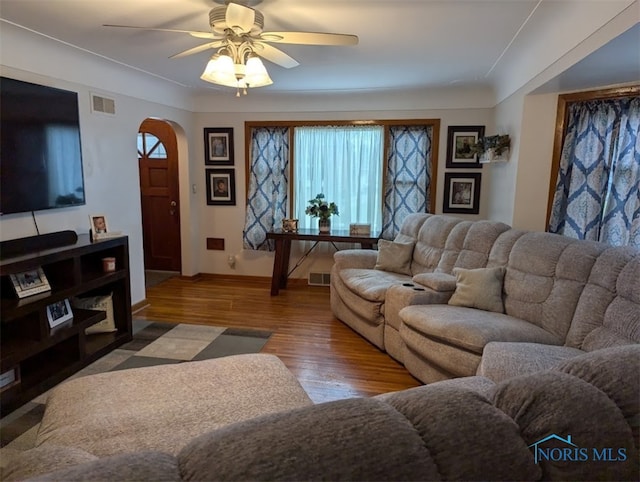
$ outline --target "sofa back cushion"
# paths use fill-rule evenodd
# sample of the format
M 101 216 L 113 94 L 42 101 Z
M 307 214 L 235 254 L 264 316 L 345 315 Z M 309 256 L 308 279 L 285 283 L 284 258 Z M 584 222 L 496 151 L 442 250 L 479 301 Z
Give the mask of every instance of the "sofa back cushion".
M 531 449 L 531 456 L 542 470 L 542 477 L 538 480 L 637 480 L 638 468 L 638 453 L 632 433 L 624 414 L 614 399 L 584 379 L 558 371 L 542 371 L 530 375 L 513 377 L 497 385 L 490 399 L 496 407 L 515 421 L 519 428 L 519 435 Z M 629 368 L 628 375 L 618 384 L 638 385 L 638 378 Z M 573 455 L 580 454 L 580 461 L 566 457 L 549 456 L 548 453 L 565 453 L 568 448 Z M 616 459 L 603 459 L 601 454 L 608 450 L 615 454 Z M 635 408 L 636 414 L 638 407 L 636 400 Z
M 446 261 L 444 257 L 438 267 L 438 271 L 443 271 L 450 274 L 454 268 L 474 269 L 487 267 L 491 251 L 497 239 L 504 233 L 510 229 L 509 225 L 499 222 L 482 220 L 472 223 L 467 232 L 463 242 L 462 247 L 455 258 L 453 266 L 443 263 Z
M 508 262 L 504 282 L 504 291 L 505 313 L 509 315 L 529 321 L 564 340 L 566 336 L 582 291 L 589 278 L 593 266 L 598 256 L 607 246 L 601 243 L 578 240 L 550 233 L 528 232 L 519 237 L 513 245 Z
M 406 216 L 401 225 L 400 230 L 394 239 L 395 242 L 406 243 L 415 243 L 417 240 L 419 231 L 426 220 L 434 215 L 427 213 L 414 213 Z
M 451 245 L 457 245 L 458 252 L 462 247 L 464 237 L 472 223 L 468 221 L 463 221 L 457 218 L 441 215 L 433 215 L 425 220 L 419 231 L 414 250 L 413 259 L 411 270 L 413 275 L 428 272 L 435 272 L 447 249 L 457 249 Z M 452 241 L 449 242 L 449 248 L 447 248 L 447 243 L 451 235 Z
M 613 346 L 640 343 L 640 252 L 629 247 L 611 247 L 602 252 L 595 262 L 587 283 L 580 297 L 567 337 L 566 345 L 588 351 Z

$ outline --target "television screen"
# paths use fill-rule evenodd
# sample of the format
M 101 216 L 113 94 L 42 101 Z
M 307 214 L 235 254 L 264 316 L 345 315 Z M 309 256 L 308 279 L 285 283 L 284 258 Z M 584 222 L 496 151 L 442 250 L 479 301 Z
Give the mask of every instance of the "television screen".
M 0 76 L 0 214 L 27 212 L 85 204 L 85 198 L 80 137 L 78 102 L 77 93 L 6 78 Z

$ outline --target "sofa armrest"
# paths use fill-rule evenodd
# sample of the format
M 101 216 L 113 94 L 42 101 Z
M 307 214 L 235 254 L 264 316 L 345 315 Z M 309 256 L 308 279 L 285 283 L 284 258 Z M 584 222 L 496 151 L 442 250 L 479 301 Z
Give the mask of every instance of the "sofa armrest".
M 412 281 L 415 283 L 419 284 L 437 292 L 454 292 L 456 288 L 456 277 L 453 275 L 445 273 L 420 273 L 413 276 Z
M 375 267 L 377 259 L 377 251 L 373 250 L 359 249 L 347 249 L 349 250 L 344 250 L 334 253 L 334 262 L 337 270 L 356 268 L 354 269 L 372 269 Z

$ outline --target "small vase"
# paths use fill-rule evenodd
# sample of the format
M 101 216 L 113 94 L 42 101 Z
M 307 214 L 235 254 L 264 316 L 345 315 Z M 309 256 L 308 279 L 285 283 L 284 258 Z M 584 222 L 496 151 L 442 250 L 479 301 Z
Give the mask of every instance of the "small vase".
M 484 158 L 486 162 L 490 162 L 494 161 L 496 157 L 495 151 L 496 150 L 492 148 L 488 148 L 485 152 L 484 154 Z
M 331 225 L 330 220 L 329 218 L 323 219 L 325 218 L 320 218 L 318 221 L 319 229 L 320 233 L 329 233 Z

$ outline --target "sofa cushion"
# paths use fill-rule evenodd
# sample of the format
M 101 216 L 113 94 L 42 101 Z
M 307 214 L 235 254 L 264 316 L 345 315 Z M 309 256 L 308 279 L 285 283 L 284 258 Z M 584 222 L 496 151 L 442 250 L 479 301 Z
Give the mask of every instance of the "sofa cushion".
M 640 415 L 638 406 L 640 402 L 640 384 L 624 382 L 628 377 L 633 376 L 637 378 L 640 371 L 640 345 L 627 345 L 601 349 L 572 358 L 560 363 L 555 369 L 578 377 L 590 383 L 606 394 L 610 399 L 614 401 L 634 433 L 634 440 L 639 441 L 640 425 Z
M 472 269 L 454 268 L 453 272 L 456 276 L 456 288 L 451 298 L 449 299 L 448 304 L 456 306 L 460 306 L 500 313 L 504 313 L 504 306 L 502 297 L 503 281 L 505 271 L 505 267 L 495 267 L 493 268 L 484 268 Z
M 393 480 L 437 480 L 439 468 L 434 462 L 420 435 L 401 413 L 382 401 L 372 399 L 354 398 L 324 403 L 298 410 L 256 418 L 211 432 L 192 441 L 179 454 L 181 472 L 185 479 L 194 481 L 217 480 L 241 481 L 264 480 L 269 481 L 336 480 L 382 480 L 393 474 Z
M 441 272 L 452 273 L 454 267 L 459 267 L 469 269 L 486 267 L 489 259 L 490 252 L 497 238 L 504 232 L 511 228 L 507 225 L 500 222 L 485 220 L 470 222 L 461 243 L 457 239 L 455 245 L 450 242 L 452 237 L 463 224 L 458 224 L 451 233 L 447 241 L 445 248 L 445 253 L 436 269 Z
M 618 345 L 640 343 L 640 253 L 629 247 L 612 247 L 603 252 L 597 259 L 590 274 L 589 279 L 580 297 L 567 337 L 566 344 L 587 351 Z
M 376 264 L 374 269 L 409 275 L 411 274 L 410 267 L 415 243 L 404 243 L 396 242 L 380 239 L 378 242 L 378 254 Z
M 457 481 L 480 480 L 540 480 L 541 471 L 530 456 L 529 449 L 519 435 L 519 427 L 500 410 L 496 410 L 483 393 L 484 389 L 444 381 L 427 385 L 427 389 L 396 392 L 384 400 L 404 415 L 424 441 L 425 446 L 438 468 L 440 476 L 436 479 L 423 475 L 416 480 L 444 480 Z M 479 457 L 471 455 L 481 453 Z
M 104 458 L 48 473 L 33 480 L 54 482 L 63 481 L 67 482 L 130 481 L 178 482 L 184 480 L 180 471 L 178 461 L 176 457 L 167 453 L 147 451 L 137 451 L 129 453 L 116 455 Z
M 383 271 L 372 269 L 345 269 L 340 272 L 340 277 L 349 290 L 365 300 L 376 302 L 384 302 L 386 290 L 393 285 L 411 281 L 409 276 L 387 271 Z
M 310 399 L 295 377 L 276 356 L 264 354 L 245 354 L 200 361 L 115 371 L 80 377 L 60 384 L 50 393 L 35 445 L 51 444 L 81 447 L 94 455 L 102 457 L 134 450 L 158 450 L 174 454 L 195 436 L 225 425 L 259 415 L 311 404 Z
M 445 341 L 449 345 L 456 346 L 481 355 L 486 344 L 492 341 L 514 341 L 544 343 L 554 345 L 562 345 L 561 339 L 537 326 L 520 319 L 503 314 L 495 313 L 469 308 L 446 305 L 417 305 L 404 308 L 400 312 L 400 316 L 405 324 L 420 334 L 436 339 Z
M 577 304 L 597 256 L 606 247 L 601 243 L 578 240 L 555 234 L 539 232 L 528 232 L 519 238 L 514 244 L 510 254 L 504 281 L 504 302 L 506 314 L 528 321 L 540 327 L 564 340 L 571 324 Z
M 95 455 L 91 454 L 80 448 L 54 445 L 50 444 L 24 451 L 12 456 L 8 465 L 2 472 L 2 480 L 6 482 L 11 481 L 25 480 L 34 476 L 66 468 L 93 461 L 99 459 Z
M 462 234 L 466 233 L 470 223 L 462 221 L 461 219 L 449 216 L 439 215 L 435 215 L 426 219 L 419 231 L 413 256 L 413 260 L 411 268 L 413 274 L 425 272 L 435 272 L 446 251 L 446 245 L 450 234 L 458 224 L 463 223 L 466 228 Z M 460 241 L 464 240 L 464 236 L 460 235 Z
M 565 360 L 574 358 L 586 353 L 575 348 L 563 346 L 548 345 L 536 343 L 510 342 L 490 342 L 485 346 L 480 364 L 477 371 L 477 375 L 486 377 L 497 383 L 515 376 L 524 375 L 552 368 L 558 365 Z
M 544 441 L 554 434 L 565 439 L 571 435 L 571 444 L 588 452 L 589 471 L 585 472 L 584 462 L 570 462 L 566 458 L 538 456 L 538 464 L 543 472 L 542 480 L 638 480 L 638 461 L 632 433 L 623 415 L 613 400 L 609 396 L 586 381 L 560 371 L 546 371 L 526 376 L 512 378 L 497 385 L 491 397 L 494 405 L 515 421 L 519 427 L 519 434 L 534 452 L 542 441 L 541 449 L 567 448 L 567 444 L 553 439 Z M 593 454 L 593 448 L 606 453 L 608 448 L 617 459 L 619 449 L 624 451 L 627 459 L 614 462 L 605 458 L 598 461 Z M 629 383 L 637 385 L 637 372 L 628 371 L 617 383 Z

